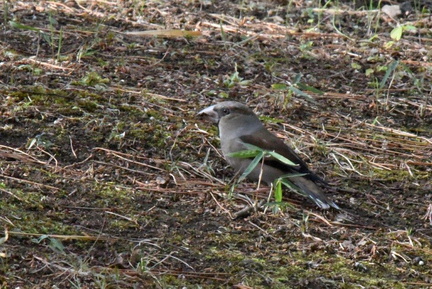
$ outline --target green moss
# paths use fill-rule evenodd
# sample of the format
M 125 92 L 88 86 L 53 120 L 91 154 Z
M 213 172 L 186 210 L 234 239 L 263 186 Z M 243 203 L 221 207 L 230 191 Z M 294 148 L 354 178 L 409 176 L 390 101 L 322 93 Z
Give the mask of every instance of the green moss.
M 88 72 L 79 82 L 79 84 L 86 86 L 95 86 L 99 84 L 105 84 L 109 83 L 109 79 L 105 78 L 104 78 L 94 71 L 90 72 Z
M 400 181 L 404 180 L 408 180 L 413 178 L 410 173 L 409 171 L 402 169 L 397 170 L 397 169 L 388 170 L 376 168 L 377 167 L 373 167 L 369 172 L 369 175 L 375 179 L 381 179 L 390 182 Z

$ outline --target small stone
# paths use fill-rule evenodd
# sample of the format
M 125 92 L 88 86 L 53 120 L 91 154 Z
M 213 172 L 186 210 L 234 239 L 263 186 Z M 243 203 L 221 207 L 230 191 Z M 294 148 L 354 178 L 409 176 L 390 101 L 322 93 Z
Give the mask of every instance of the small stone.
M 156 183 L 159 185 L 163 185 L 166 184 L 167 180 L 164 178 L 160 176 L 159 175 L 156 179 Z

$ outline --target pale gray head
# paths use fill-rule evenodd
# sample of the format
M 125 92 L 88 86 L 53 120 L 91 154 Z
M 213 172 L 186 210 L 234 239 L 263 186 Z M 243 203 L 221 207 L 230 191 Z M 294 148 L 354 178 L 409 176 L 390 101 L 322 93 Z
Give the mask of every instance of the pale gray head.
M 226 101 L 211 106 L 204 109 L 199 112 L 198 115 L 207 120 L 219 125 L 220 135 L 222 138 L 222 135 L 229 138 L 230 135 L 238 136 L 252 133 L 257 130 L 263 127 L 262 123 L 251 109 L 245 105 L 241 103 L 233 101 Z

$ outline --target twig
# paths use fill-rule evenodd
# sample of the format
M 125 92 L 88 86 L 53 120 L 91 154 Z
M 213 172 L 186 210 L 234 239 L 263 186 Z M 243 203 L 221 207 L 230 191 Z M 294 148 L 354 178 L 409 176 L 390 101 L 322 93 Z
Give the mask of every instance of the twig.
M 8 179 L 14 180 L 20 182 L 22 182 L 38 186 L 47 188 L 52 189 L 57 191 L 61 189 L 55 187 L 39 183 L 23 179 L 20 179 L 15 177 L 7 176 L 3 174 L 0 174 L 0 178 L 1 177 Z

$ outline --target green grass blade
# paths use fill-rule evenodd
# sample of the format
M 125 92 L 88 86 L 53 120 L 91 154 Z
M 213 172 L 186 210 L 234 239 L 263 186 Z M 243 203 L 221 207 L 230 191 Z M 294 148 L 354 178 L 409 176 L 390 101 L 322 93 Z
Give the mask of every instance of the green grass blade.
M 264 156 L 264 152 L 262 151 L 260 151 L 253 160 L 248 166 L 240 177 L 239 180 L 239 182 L 243 181 L 253 170 L 259 163 L 263 157 Z
M 324 92 L 318 89 L 308 85 L 301 83 L 297 83 L 298 88 L 302 90 L 306 90 L 311 92 L 316 93 L 323 96 Z
M 316 103 L 315 99 L 306 93 L 295 87 L 289 87 L 289 91 L 290 90 L 296 94 L 302 97 L 308 101 L 313 103 L 316 104 Z
M 294 163 L 285 157 L 281 155 L 280 154 L 273 151 L 268 151 L 267 154 L 275 158 L 281 162 L 290 166 L 299 166 L 299 165 Z
M 282 183 L 280 178 L 279 177 L 276 181 L 275 187 L 274 196 L 276 202 L 282 202 Z
M 255 157 L 261 153 L 263 151 L 261 150 L 252 149 L 250 150 L 245 150 L 229 153 L 231 154 L 228 154 L 229 157 L 242 158 L 250 158 Z
M 281 183 L 288 188 L 295 192 L 299 194 L 299 195 L 306 196 L 306 194 L 302 193 L 292 182 L 285 178 L 281 178 Z
M 9 25 L 13 28 L 25 30 L 37 31 L 40 32 L 40 29 L 35 28 L 31 26 L 26 25 L 13 21 L 9 21 Z
M 381 89 L 383 88 L 389 77 L 394 71 L 398 65 L 399 63 L 398 59 L 397 61 L 393 61 L 389 66 L 389 67 L 386 72 L 383 79 L 382 80 L 379 87 Z

